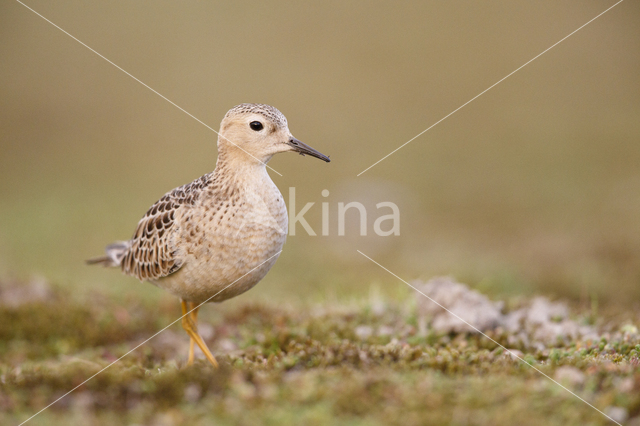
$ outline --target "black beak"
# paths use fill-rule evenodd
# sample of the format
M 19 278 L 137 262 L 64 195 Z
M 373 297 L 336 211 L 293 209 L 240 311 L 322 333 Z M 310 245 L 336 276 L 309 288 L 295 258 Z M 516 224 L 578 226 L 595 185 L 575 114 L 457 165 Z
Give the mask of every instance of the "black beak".
M 298 152 L 301 155 L 309 155 L 317 158 L 322 160 L 326 162 L 330 162 L 330 158 L 321 153 L 300 141 L 295 138 L 291 137 L 287 143 L 292 147 L 294 152 Z

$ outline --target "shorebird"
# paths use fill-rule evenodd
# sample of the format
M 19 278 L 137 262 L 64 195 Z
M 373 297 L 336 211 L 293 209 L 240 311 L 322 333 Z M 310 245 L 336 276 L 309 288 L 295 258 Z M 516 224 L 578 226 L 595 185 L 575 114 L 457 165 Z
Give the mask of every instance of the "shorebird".
M 293 137 L 285 117 L 280 111 L 270 105 L 246 103 L 236 106 L 227 112 L 222 121 L 218 135 L 218 157 L 214 171 L 167 193 L 151 207 L 139 222 L 131 240 L 116 242 L 106 247 L 106 256 L 88 260 L 88 264 L 101 264 L 108 267 L 120 267 L 124 273 L 167 290 L 180 298 L 182 310 L 182 326 L 191 338 L 187 365 L 193 364 L 195 343 L 213 366 L 218 367 L 217 362 L 197 330 L 197 316 L 199 307 L 206 302 L 221 302 L 245 292 L 258 283 L 274 265 L 285 243 L 288 226 L 288 217 L 283 197 L 266 170 L 266 164 L 276 153 L 292 151 L 330 162 L 329 158 Z

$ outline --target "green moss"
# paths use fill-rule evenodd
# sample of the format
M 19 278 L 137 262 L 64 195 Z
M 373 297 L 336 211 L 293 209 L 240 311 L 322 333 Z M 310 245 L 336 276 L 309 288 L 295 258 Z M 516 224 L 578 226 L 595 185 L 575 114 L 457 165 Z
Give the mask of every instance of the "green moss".
M 254 303 L 215 310 L 223 314 L 211 321 L 204 310 L 202 321 L 214 325 L 214 333 L 209 342 L 222 367 L 216 371 L 200 358 L 193 366 L 183 367 L 189 338 L 176 325 L 100 373 L 34 419 L 32 424 L 223 424 L 396 424 L 400 425 L 447 424 L 605 424 L 607 419 L 532 369 L 531 364 L 553 378 L 557 367 L 574 366 L 584 375 L 584 380 L 571 388 L 598 407 L 622 406 L 633 416 L 640 413 L 640 377 L 640 343 L 636 336 L 611 337 L 593 342 L 571 341 L 545 349 L 509 344 L 509 334 L 499 330 L 488 335 L 510 349 L 522 350 L 525 363 L 513 358 L 501 347 L 480 335 L 419 333 L 414 312 L 391 304 L 381 313 L 373 314 L 370 306 L 325 306 L 317 312 L 307 307 L 280 307 Z M 0 309 L 0 424 L 17 424 L 94 375 L 179 316 L 177 304 L 112 306 L 106 302 L 94 305 L 68 301 L 58 296 L 54 304 L 38 303 Z M 230 342 L 239 349 L 224 352 L 222 342 Z M 357 327 L 367 327 L 367 333 L 358 335 Z M 175 339 L 163 344 L 163 336 Z

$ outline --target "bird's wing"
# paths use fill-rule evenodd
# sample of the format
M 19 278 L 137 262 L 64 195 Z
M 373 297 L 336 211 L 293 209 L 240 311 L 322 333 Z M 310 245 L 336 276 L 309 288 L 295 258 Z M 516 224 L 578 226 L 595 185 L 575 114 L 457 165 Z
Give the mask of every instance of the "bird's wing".
M 166 194 L 151 207 L 139 222 L 127 252 L 124 256 L 120 265 L 124 273 L 134 276 L 141 280 L 155 280 L 169 275 L 177 271 L 182 265 L 182 260 L 176 257 L 176 250 L 175 243 L 171 238 L 176 228 L 176 220 L 181 209 L 191 208 L 196 202 L 204 190 L 213 181 L 213 173 L 201 177 L 190 183 L 177 188 Z

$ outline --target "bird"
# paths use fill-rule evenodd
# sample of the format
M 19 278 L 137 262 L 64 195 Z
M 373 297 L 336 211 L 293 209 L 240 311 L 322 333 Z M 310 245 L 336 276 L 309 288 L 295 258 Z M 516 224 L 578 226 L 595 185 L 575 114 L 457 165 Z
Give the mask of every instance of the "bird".
M 217 142 L 218 154 L 215 169 L 190 183 L 176 188 L 167 193 L 151 206 L 139 222 L 131 239 L 107 245 L 104 256 L 87 260 L 87 264 L 100 264 L 106 267 L 119 267 L 123 273 L 166 290 L 180 299 L 182 311 L 182 326 L 190 338 L 187 366 L 194 363 L 194 344 L 198 346 L 212 365 L 217 368 L 219 364 L 198 332 L 197 319 L 199 307 L 208 302 L 222 302 L 245 292 L 257 284 L 274 265 L 281 252 L 287 236 L 288 215 L 282 195 L 266 170 L 266 164 L 274 155 L 283 152 L 294 152 L 330 162 L 330 158 L 293 137 L 285 116 L 273 106 L 255 103 L 243 103 L 230 109 L 221 120 Z

